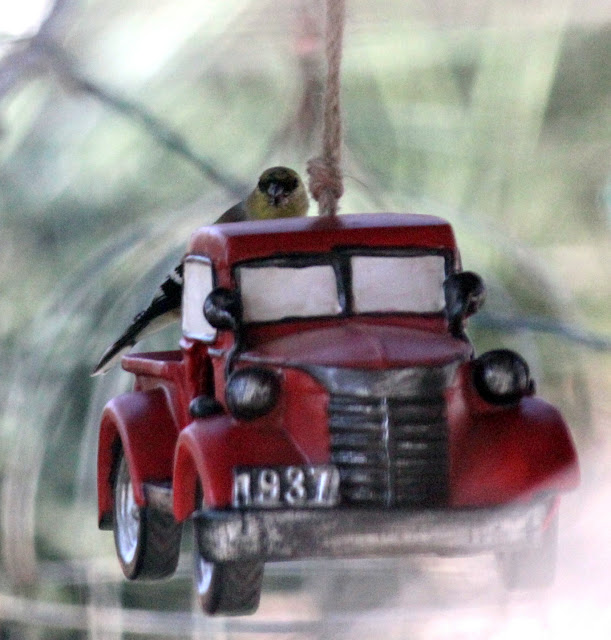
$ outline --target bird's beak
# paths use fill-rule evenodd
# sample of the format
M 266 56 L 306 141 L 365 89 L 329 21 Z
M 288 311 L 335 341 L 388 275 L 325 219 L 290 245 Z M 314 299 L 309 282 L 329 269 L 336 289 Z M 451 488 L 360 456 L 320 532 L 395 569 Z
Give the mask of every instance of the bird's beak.
M 268 187 L 267 192 L 269 199 L 270 205 L 277 206 L 283 200 L 285 196 L 285 192 L 283 187 L 278 184 L 273 183 Z

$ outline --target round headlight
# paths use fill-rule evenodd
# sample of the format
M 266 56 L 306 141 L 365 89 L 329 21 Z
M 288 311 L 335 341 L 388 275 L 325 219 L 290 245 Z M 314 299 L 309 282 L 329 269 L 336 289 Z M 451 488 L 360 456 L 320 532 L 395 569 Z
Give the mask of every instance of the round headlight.
M 280 391 L 280 382 L 277 374 L 267 369 L 252 367 L 236 370 L 230 375 L 227 381 L 225 394 L 227 405 L 231 413 L 237 418 L 245 420 L 251 420 L 262 416 L 269 412 L 275 405 L 278 399 Z
M 532 392 L 533 387 L 528 366 L 524 359 L 513 351 L 504 349 L 487 352 L 475 360 L 473 367 L 474 384 L 482 397 L 487 401 L 494 404 L 510 404 L 518 402 L 523 396 Z

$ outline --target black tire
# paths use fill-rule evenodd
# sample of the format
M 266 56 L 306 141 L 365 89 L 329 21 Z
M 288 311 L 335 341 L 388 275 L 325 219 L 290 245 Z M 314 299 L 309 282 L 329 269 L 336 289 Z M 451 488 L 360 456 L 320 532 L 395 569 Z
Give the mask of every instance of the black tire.
M 195 553 L 195 584 L 199 601 L 204 612 L 209 615 L 244 615 L 253 613 L 257 610 L 260 599 L 264 569 L 264 563 L 259 561 L 241 561 L 222 563 L 214 563 L 206 561 L 196 548 Z
M 549 587 L 554 582 L 557 559 L 558 518 L 556 514 L 544 533 L 542 544 L 535 547 L 511 552 L 497 552 L 497 560 L 502 581 L 506 589 L 510 590 L 529 589 L 541 589 Z
M 199 522 L 195 518 L 194 525 L 194 575 L 196 592 L 202 610 L 209 615 L 220 615 L 233 616 L 252 614 L 257 610 L 260 600 L 264 570 L 264 561 L 241 561 L 222 563 L 216 563 L 205 560 L 198 549 L 198 532 Z M 201 485 L 199 482 L 196 488 L 195 503 L 205 510 L 205 502 Z
M 179 559 L 182 524 L 176 522 L 171 514 L 164 513 L 149 507 L 140 508 L 135 503 L 131 478 L 125 458 L 121 452 L 119 459 L 113 488 L 114 506 L 113 531 L 117 555 L 124 574 L 129 580 L 154 580 L 169 577 L 175 572 Z

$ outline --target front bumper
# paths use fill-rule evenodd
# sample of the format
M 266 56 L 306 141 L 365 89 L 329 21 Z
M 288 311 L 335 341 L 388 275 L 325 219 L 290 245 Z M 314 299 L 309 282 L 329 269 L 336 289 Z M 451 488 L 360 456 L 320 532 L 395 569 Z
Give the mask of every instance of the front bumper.
M 267 561 L 324 557 L 333 558 L 385 557 L 417 553 L 434 553 L 448 555 L 464 555 L 493 550 L 508 550 L 539 545 L 552 504 L 549 500 L 534 503 L 485 508 L 389 509 L 373 509 L 359 508 L 199 511 L 194 516 L 197 543 L 202 556 L 209 561 L 220 562 L 255 559 Z

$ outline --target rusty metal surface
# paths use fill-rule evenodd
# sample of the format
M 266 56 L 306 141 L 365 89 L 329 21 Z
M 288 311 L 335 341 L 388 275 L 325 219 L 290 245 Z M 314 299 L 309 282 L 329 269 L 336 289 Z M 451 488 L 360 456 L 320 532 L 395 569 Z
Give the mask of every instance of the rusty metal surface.
M 461 555 L 489 550 L 535 545 L 539 542 L 540 531 L 550 506 L 543 501 L 532 504 L 486 509 L 385 510 L 376 509 L 282 510 L 273 511 L 259 510 L 237 512 L 223 511 L 200 511 L 194 517 L 197 543 L 203 556 L 209 560 L 221 562 L 252 558 L 272 560 L 325 557 L 335 558 L 388 556 L 412 553 L 436 553 Z

